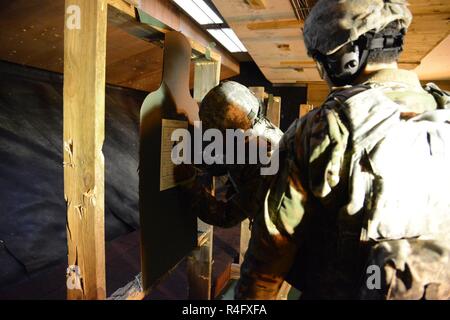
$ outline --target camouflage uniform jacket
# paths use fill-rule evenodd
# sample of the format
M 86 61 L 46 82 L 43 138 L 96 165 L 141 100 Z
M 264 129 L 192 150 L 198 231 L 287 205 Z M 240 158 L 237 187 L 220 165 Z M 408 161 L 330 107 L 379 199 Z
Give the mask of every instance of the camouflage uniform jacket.
M 280 144 L 280 170 L 273 180 L 265 202 L 264 214 L 258 215 L 254 221 L 250 243 L 241 271 L 241 278 L 236 289 L 236 299 L 273 299 L 284 278 L 302 291 L 302 299 L 357 299 L 446 298 L 450 297 L 450 254 L 448 238 L 441 241 L 406 239 L 379 242 L 361 241 L 360 237 L 363 224 L 364 214 L 342 214 L 356 208 L 349 190 L 359 190 L 365 187 L 354 189 L 351 169 L 352 149 L 345 147 L 352 133 L 343 119 L 325 104 L 295 122 L 285 134 Z M 401 116 L 406 118 L 437 108 L 436 99 L 422 88 L 416 74 L 403 70 L 383 70 L 369 76 L 362 84 L 372 87 L 382 87 L 387 97 L 400 105 Z M 382 276 L 380 290 L 367 290 L 365 268 L 369 263 L 380 266 Z M 332 92 L 330 100 L 338 97 L 340 92 Z M 364 170 L 364 159 L 357 165 Z M 367 119 L 361 123 L 371 123 Z

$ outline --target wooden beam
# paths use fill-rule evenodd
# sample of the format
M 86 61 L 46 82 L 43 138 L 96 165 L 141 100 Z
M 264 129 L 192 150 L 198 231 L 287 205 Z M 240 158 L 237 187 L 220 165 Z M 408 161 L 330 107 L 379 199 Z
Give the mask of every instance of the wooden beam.
M 130 1 L 120 0 L 107 0 L 109 5 L 134 18 L 136 18 L 135 9 L 134 5 L 137 3 L 130 3 Z
M 203 235 L 199 238 L 198 247 L 187 257 L 189 289 L 189 299 L 204 300 L 210 300 L 211 296 L 213 244 L 213 227 L 198 219 L 198 227 L 199 233 Z M 206 94 L 213 88 L 219 84 L 220 80 L 220 73 L 221 59 L 218 55 L 215 60 L 200 59 L 195 62 L 194 83 L 194 99 L 200 103 Z
M 142 10 L 151 16 L 172 29 L 180 32 L 187 37 L 195 41 L 206 49 L 212 42 L 216 42 L 210 35 L 205 33 L 190 17 L 181 13 L 179 9 L 170 1 L 164 0 L 141 0 L 138 8 Z M 238 61 L 233 58 L 226 50 L 218 46 L 215 50 L 221 57 L 222 65 L 234 73 L 239 74 L 240 72 L 240 67 Z
M 298 20 L 272 20 L 274 21 L 255 22 L 249 23 L 247 24 L 247 28 L 251 30 L 267 30 L 288 29 L 294 29 L 303 27 L 303 22 L 302 22 Z
M 293 60 L 291 61 L 280 61 L 280 65 L 282 66 L 289 67 L 314 67 L 316 66 L 316 62 L 313 60 Z
M 218 85 L 220 81 L 220 56 L 215 58 L 219 60 L 219 61 L 211 61 L 206 59 L 202 59 L 195 62 L 194 79 L 194 99 L 200 103 L 208 92 L 217 85 Z
M 291 285 L 285 281 L 284 281 L 281 286 L 277 295 L 276 300 L 288 300 L 288 295 L 291 289 Z
M 105 103 L 105 68 L 107 17 L 107 0 L 66 0 L 66 18 L 64 40 L 64 154 L 64 188 L 67 205 L 67 230 L 68 250 L 67 293 L 68 299 L 105 299 L 105 291 L 104 204 L 104 160 L 102 149 L 104 139 Z
M 281 105 L 281 97 L 275 97 L 271 95 L 269 97 L 269 101 L 268 103 L 266 116 L 268 120 L 270 120 L 275 126 L 279 127 L 280 125 Z
M 267 111 L 267 106 L 265 103 L 265 99 L 268 99 L 269 95 L 265 92 L 265 88 L 263 87 L 249 87 L 249 89 L 257 98 L 260 102 L 262 107 L 262 110 L 259 112 L 265 115 Z
M 249 6 L 251 9 L 258 10 L 265 9 L 267 8 L 266 1 L 267 0 L 245 0 L 245 1 Z
M 299 110 L 299 116 L 300 118 L 304 116 L 309 112 L 314 109 L 314 106 L 309 104 L 301 104 Z
M 193 300 L 211 300 L 211 294 L 212 272 L 213 229 L 212 226 L 207 226 L 205 230 L 199 231 L 204 239 L 199 245 L 199 247 L 193 250 L 191 254 L 187 258 L 187 272 L 189 285 L 188 294 L 188 299 Z
M 241 221 L 240 241 L 239 263 L 240 265 L 243 263 L 246 251 L 247 251 L 251 235 L 250 227 L 250 223 L 249 219 L 247 219 L 242 222 Z

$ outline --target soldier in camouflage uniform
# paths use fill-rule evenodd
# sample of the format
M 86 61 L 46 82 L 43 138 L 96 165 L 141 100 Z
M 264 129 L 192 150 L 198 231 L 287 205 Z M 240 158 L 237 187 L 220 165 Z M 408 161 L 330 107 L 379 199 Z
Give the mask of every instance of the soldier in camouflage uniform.
M 245 164 L 205 165 L 196 167 L 196 175 L 194 181 L 186 188 L 191 197 L 192 211 L 202 220 L 211 225 L 228 228 L 236 225 L 248 218 L 252 220 L 256 213 L 261 211 L 264 196 L 268 187 L 268 178 L 260 174 L 261 164 L 250 164 L 248 160 L 248 149 Z M 259 116 L 260 103 L 253 93 L 246 87 L 234 81 L 226 81 L 210 90 L 201 102 L 199 114 L 203 130 L 212 129 L 219 129 L 225 138 L 225 130 L 230 129 L 246 131 L 252 129 L 252 135 L 247 138 L 247 143 L 252 139 L 265 139 L 269 145 L 276 146 L 281 138 L 282 133 L 278 128 L 263 117 Z M 214 195 L 211 189 L 212 176 L 221 177 L 215 181 L 220 194 Z M 255 201 L 259 194 L 261 199 L 259 201 Z
M 304 40 L 309 53 L 316 61 L 323 78 L 328 82 L 332 90 L 325 104 L 293 123 L 279 144 L 280 169 L 270 185 L 262 213 L 257 215 L 253 224 L 252 235 L 235 293 L 236 299 L 274 299 L 284 278 L 299 289 L 303 299 L 448 299 L 450 295 L 450 148 L 450 97 L 431 83 L 423 90 L 416 75 L 409 71 L 397 69 L 396 61 L 402 49 L 403 39 L 412 17 L 405 0 L 346 0 L 342 1 L 320 0 L 312 10 L 304 25 Z

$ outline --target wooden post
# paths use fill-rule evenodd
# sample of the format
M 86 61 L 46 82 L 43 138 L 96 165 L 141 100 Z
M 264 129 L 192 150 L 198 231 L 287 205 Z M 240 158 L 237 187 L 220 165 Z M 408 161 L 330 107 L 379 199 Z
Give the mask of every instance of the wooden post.
M 214 87 L 219 84 L 220 80 L 220 56 L 218 57 L 219 61 L 212 61 L 205 59 L 200 59 L 195 62 L 194 81 L 194 99 L 200 103 L 208 92 Z
M 67 231 L 68 249 L 67 294 L 68 299 L 105 299 L 105 293 L 104 207 L 104 158 L 102 152 L 104 133 L 106 32 L 107 28 L 107 0 L 66 0 L 66 6 L 64 45 L 64 188 L 67 205 Z
M 212 266 L 213 262 L 212 258 L 213 248 L 213 227 L 199 220 L 198 225 L 199 239 L 198 248 L 194 249 L 190 256 L 187 257 L 188 267 L 189 299 L 202 300 L 211 300 Z M 194 98 L 199 104 L 206 94 L 214 87 L 220 83 L 220 71 L 221 61 L 219 57 L 214 60 L 201 59 L 195 62 L 194 93 Z
M 299 116 L 300 118 L 307 114 L 309 112 L 314 109 L 314 106 L 309 104 L 301 104 L 300 107 L 299 112 Z
M 239 266 L 243 263 L 246 251 L 247 251 L 251 235 L 250 228 L 250 221 L 251 220 L 247 219 L 241 222 L 240 241 Z
M 267 119 L 271 121 L 274 125 L 278 127 L 280 126 L 281 106 L 281 97 L 275 97 L 271 95 L 269 95 L 269 100 L 267 108 Z
M 267 111 L 267 107 L 265 104 L 265 99 L 269 98 L 267 93 L 265 93 L 265 88 L 263 87 L 249 87 L 249 90 L 253 92 L 253 93 L 257 98 L 260 101 L 262 109 L 260 112 L 261 114 L 265 116 Z

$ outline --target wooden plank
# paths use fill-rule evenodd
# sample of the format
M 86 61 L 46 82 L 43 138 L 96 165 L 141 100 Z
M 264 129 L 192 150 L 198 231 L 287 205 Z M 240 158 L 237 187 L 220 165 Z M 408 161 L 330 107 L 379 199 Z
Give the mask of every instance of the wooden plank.
M 267 7 L 266 1 L 264 0 L 245 0 L 245 1 L 249 6 L 251 9 L 258 10 L 266 9 Z
M 211 296 L 213 244 L 213 227 L 198 219 L 198 228 L 199 232 L 204 234 L 201 241 L 198 244 L 198 248 L 194 249 L 190 256 L 187 257 L 187 267 L 189 286 L 189 299 L 211 300 Z M 215 61 L 204 59 L 200 59 L 195 62 L 194 95 L 194 99 L 200 103 L 206 94 L 213 88 L 219 84 L 220 80 L 220 70 L 221 60 L 219 55 Z
M 107 0 L 109 5 L 126 14 L 134 18 L 136 18 L 134 5 L 137 3 L 135 3 L 133 4 L 128 1 L 122 0 Z
M 220 80 L 220 56 L 216 57 L 217 61 L 212 61 L 205 59 L 201 59 L 195 62 L 194 79 L 194 99 L 200 103 L 208 92 L 217 85 L 219 84 Z
M 280 126 L 281 106 L 281 97 L 277 97 L 271 96 L 269 99 L 266 116 L 268 120 L 270 120 L 274 125 L 278 127 Z
M 257 98 L 260 102 L 260 104 L 263 110 L 260 110 L 260 113 L 264 115 L 266 114 L 267 108 L 266 104 L 265 103 L 265 99 L 267 99 L 269 97 L 267 93 L 265 93 L 265 88 L 263 87 L 249 87 L 249 89 Z
M 188 299 L 199 300 L 211 300 L 212 266 L 213 233 L 211 225 L 206 233 L 207 240 L 200 246 L 192 251 L 192 252 L 187 258 L 187 272 L 189 285 L 188 294 Z
M 284 281 L 281 286 L 277 295 L 276 300 L 288 300 L 288 296 L 289 292 L 291 289 L 291 285 L 288 283 Z
M 137 7 L 172 29 L 180 32 L 187 37 L 195 41 L 206 49 L 214 40 L 210 35 L 205 33 L 190 17 L 181 13 L 179 9 L 170 1 L 164 0 L 141 0 L 139 5 Z M 215 50 L 221 57 L 223 66 L 235 73 L 239 74 L 240 70 L 239 63 L 224 49 L 219 47 Z M 198 48 L 195 44 L 194 49 Z
M 264 102 L 265 99 L 269 97 L 268 96 L 265 92 L 265 88 L 263 87 L 249 87 L 249 90 L 253 92 L 258 99 L 262 102 Z
M 316 62 L 315 61 L 311 59 L 311 60 L 292 61 L 280 61 L 280 65 L 282 66 L 291 67 L 314 67 L 316 66 Z
M 300 29 L 301 22 L 297 22 L 296 16 L 290 1 L 267 0 L 267 10 L 253 10 L 241 0 L 212 0 L 227 22 L 244 44 L 252 58 L 259 67 L 267 79 L 273 83 L 293 83 L 297 81 L 320 81 L 319 73 L 314 70 L 305 68 L 305 72 L 300 73 L 293 70 L 275 70 L 268 67 L 280 66 L 280 61 L 293 60 L 308 60 Z M 400 57 L 400 67 L 407 69 L 414 69 L 422 59 L 445 38 L 450 30 L 450 2 L 439 0 L 409 0 L 410 8 L 414 17 L 405 39 L 404 51 Z M 284 44 L 283 48 L 290 47 L 290 51 L 279 52 L 278 44 Z M 446 60 L 441 58 L 437 64 L 446 65 Z M 309 1 L 307 6 L 311 8 L 314 1 Z
M 289 29 L 298 29 L 302 27 L 303 27 L 303 22 L 302 22 L 298 20 L 272 20 L 274 21 L 255 22 L 249 23 L 247 24 L 247 28 L 251 30 L 268 30 Z
M 327 97 L 329 93 L 329 89 L 328 85 L 324 82 L 316 84 L 308 84 L 307 91 L 307 104 L 312 105 L 315 107 L 320 107 Z
M 64 39 L 64 188 L 67 205 L 67 226 L 68 256 L 67 293 L 68 299 L 105 299 L 105 274 L 104 213 L 104 158 L 102 152 L 104 138 L 105 104 L 105 71 L 107 16 L 107 0 L 66 0 L 66 19 Z
M 314 109 L 314 106 L 309 104 L 301 104 L 299 110 L 299 116 L 300 118 L 307 114 L 309 112 Z
M 251 235 L 250 226 L 250 221 L 251 220 L 247 219 L 242 222 L 241 223 L 240 242 L 239 263 L 240 264 L 242 264 L 244 260 L 245 254 L 248 248 L 249 243 Z

